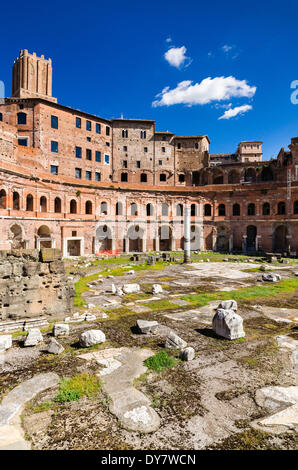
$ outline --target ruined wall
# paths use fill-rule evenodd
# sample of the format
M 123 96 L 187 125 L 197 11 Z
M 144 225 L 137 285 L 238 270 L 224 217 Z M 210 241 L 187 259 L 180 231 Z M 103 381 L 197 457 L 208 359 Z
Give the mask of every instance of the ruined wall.
M 9 319 L 13 320 L 39 317 L 43 315 L 55 318 L 67 316 L 72 313 L 74 290 L 72 285 L 66 276 L 64 266 L 59 250 L 51 249 L 44 249 L 39 252 L 38 250 L 22 250 L 0 251 L 0 320 L 5 320 Z

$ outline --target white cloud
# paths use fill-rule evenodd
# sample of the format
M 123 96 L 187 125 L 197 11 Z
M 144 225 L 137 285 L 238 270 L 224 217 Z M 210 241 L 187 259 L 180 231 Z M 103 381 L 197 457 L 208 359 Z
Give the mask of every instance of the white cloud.
M 222 45 L 222 50 L 226 53 L 227 53 L 234 48 L 234 46 L 224 45 L 223 47 Z
M 218 118 L 219 120 L 222 119 L 230 119 L 240 114 L 241 115 L 252 109 L 252 106 L 250 105 L 242 105 L 244 106 L 234 107 L 236 108 L 231 108 L 225 111 L 223 115 Z
M 169 43 L 173 42 L 172 41 L 171 37 L 167 37 L 169 38 L 166 38 L 166 42 Z
M 176 88 L 172 89 L 168 86 L 164 88 L 160 94 L 156 95 L 157 100 L 152 103 L 153 107 L 162 106 L 170 106 L 176 104 L 184 104 L 188 106 L 197 105 L 197 104 L 202 105 L 207 104 L 213 101 L 219 101 L 228 100 L 235 97 L 239 98 L 244 97 L 251 98 L 256 93 L 256 87 L 248 85 L 246 80 L 238 80 L 232 76 L 227 77 L 215 77 L 213 79 L 209 77 L 202 80 L 201 83 L 193 83 L 193 81 L 188 80 L 178 83 Z
M 185 46 L 183 46 L 179 48 L 171 47 L 164 55 L 165 60 L 171 65 L 177 68 L 179 68 L 183 65 L 187 66 L 191 64 L 191 59 L 185 55 L 187 50 Z

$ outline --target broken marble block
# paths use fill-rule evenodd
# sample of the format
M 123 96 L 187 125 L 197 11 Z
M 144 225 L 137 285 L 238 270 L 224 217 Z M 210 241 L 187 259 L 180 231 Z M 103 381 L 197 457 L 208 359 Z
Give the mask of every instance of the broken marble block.
M 180 358 L 184 361 L 189 361 L 193 360 L 195 356 L 195 352 L 194 348 L 190 347 L 186 347 L 188 348 L 181 349 L 180 354 Z
M 163 292 L 163 289 L 161 285 L 159 284 L 153 284 L 152 289 L 152 293 L 155 295 Z
M 82 347 L 88 347 L 105 342 L 106 340 L 105 334 L 100 330 L 90 330 L 86 331 L 81 334 L 79 342 Z
M 157 321 L 151 321 L 141 320 L 137 320 L 137 327 L 140 333 L 145 334 L 151 333 L 155 333 L 159 325 Z
M 39 329 L 37 328 L 33 328 L 28 331 L 28 334 L 25 339 L 24 344 L 25 347 L 30 346 L 35 346 L 41 342 L 43 341 L 43 337 Z
M 3 352 L 11 347 L 12 347 L 12 335 L 1 335 L 0 338 L 0 353 Z
M 218 309 L 233 310 L 236 312 L 238 308 L 237 303 L 235 300 L 224 300 L 226 301 L 221 301 L 218 306 Z
M 58 336 L 64 336 L 69 335 L 69 325 L 67 324 L 60 323 L 56 323 L 53 327 L 52 334 L 53 332 L 53 336 L 57 337 Z
M 166 348 L 175 349 L 186 348 L 187 344 L 186 342 L 173 332 L 171 332 L 168 336 L 166 340 L 165 345 Z
M 281 280 L 281 276 L 279 274 L 273 273 L 262 274 L 262 279 L 263 281 L 272 282 L 277 282 L 277 281 Z
M 123 296 L 124 294 L 124 293 L 121 287 L 117 287 L 116 290 L 116 294 L 119 296 Z
M 232 340 L 246 336 L 243 328 L 243 320 L 241 316 L 236 313 L 231 309 L 226 309 L 218 308 L 213 318 L 212 322 L 212 326 L 215 333 L 219 336 Z
M 53 354 L 59 354 L 63 352 L 64 351 L 64 347 L 54 338 L 51 338 L 48 344 L 47 348 L 47 352 Z
M 135 283 L 133 284 L 127 284 L 123 285 L 122 289 L 125 294 L 136 293 L 138 293 L 140 290 L 140 285 Z

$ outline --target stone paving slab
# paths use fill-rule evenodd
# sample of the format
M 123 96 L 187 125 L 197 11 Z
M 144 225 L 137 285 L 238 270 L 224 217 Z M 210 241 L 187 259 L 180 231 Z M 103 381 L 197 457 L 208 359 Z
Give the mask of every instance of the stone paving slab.
M 25 403 L 31 400 L 34 396 L 42 391 L 57 385 L 59 381 L 59 376 L 54 373 L 46 373 L 42 374 L 39 374 L 15 387 L 15 388 L 4 397 L 0 405 L 0 450 L 27 450 L 30 448 L 28 443 L 24 440 L 22 430 L 19 421 L 19 415 Z
M 87 360 L 95 359 L 100 365 L 106 365 L 108 370 L 101 374 L 101 378 L 103 382 L 103 390 L 110 396 L 110 411 L 117 416 L 123 427 L 129 430 L 145 433 L 156 431 L 160 425 L 160 419 L 157 413 L 150 405 L 150 400 L 141 392 L 133 387 L 133 381 L 148 370 L 144 365 L 144 360 L 154 353 L 146 349 L 114 348 L 80 355 L 81 358 Z M 116 357 L 117 362 L 122 364 L 116 368 L 109 367 L 110 362 L 103 362 L 107 359 L 112 359 Z

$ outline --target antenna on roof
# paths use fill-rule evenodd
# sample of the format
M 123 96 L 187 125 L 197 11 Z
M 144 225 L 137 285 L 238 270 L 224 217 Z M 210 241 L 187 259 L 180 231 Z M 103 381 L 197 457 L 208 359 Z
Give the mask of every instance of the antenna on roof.
M 123 114 L 121 112 L 121 119 L 123 119 Z

